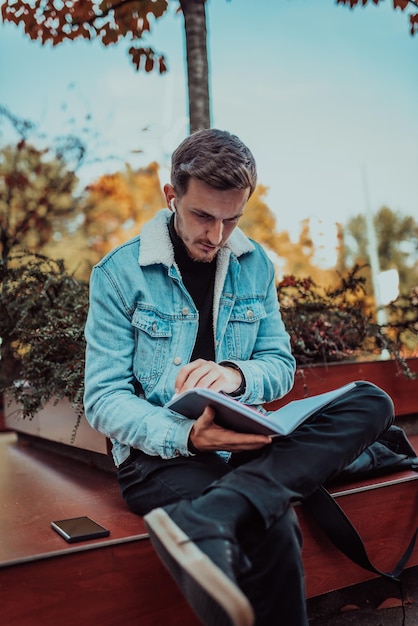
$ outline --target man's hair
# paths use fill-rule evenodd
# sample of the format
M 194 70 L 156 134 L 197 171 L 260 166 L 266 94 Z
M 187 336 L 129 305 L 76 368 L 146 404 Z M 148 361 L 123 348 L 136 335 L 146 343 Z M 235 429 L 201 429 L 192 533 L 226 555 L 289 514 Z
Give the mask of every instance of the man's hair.
M 236 136 L 228 132 L 215 129 L 208 129 L 195 132 L 184 140 L 172 154 L 171 183 L 179 197 L 183 196 L 187 191 L 189 179 L 193 178 L 203 182 L 212 187 L 221 190 L 250 188 L 250 195 L 254 192 L 257 180 L 257 175 L 255 159 L 248 147 Z

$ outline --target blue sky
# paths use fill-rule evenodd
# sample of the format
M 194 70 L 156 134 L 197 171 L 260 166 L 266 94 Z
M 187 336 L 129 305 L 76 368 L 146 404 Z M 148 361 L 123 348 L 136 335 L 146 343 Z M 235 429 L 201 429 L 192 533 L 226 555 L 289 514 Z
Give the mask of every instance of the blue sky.
M 393 10 L 391 0 L 351 11 L 333 0 L 233 0 L 208 0 L 207 9 L 213 126 L 230 130 L 240 136 L 254 152 L 259 168 L 259 182 L 268 187 L 267 203 L 277 216 L 278 228 L 295 231 L 301 219 L 312 216 L 321 220 L 324 227 L 364 211 L 367 205 L 374 211 L 384 204 L 401 213 L 418 216 L 418 136 L 417 127 L 418 95 L 418 36 L 409 36 L 407 15 Z M 138 74 L 127 57 L 128 42 L 106 49 L 97 42 L 71 41 L 53 49 L 28 40 L 13 24 L 0 24 L 0 103 L 18 115 L 37 121 L 42 129 L 54 135 L 69 130 L 68 121 L 72 117 L 76 131 L 83 129 L 85 114 L 92 113 L 91 127 L 98 135 L 93 147 L 100 156 L 114 152 L 122 157 L 122 163 L 112 162 L 86 167 L 82 179 L 86 182 L 106 171 L 121 169 L 124 160 L 136 167 L 154 160 L 166 166 L 170 153 L 187 132 L 186 86 L 182 18 L 172 13 L 157 23 L 149 41 L 167 56 L 170 72 L 164 76 Z M 163 183 L 167 174 L 162 170 Z

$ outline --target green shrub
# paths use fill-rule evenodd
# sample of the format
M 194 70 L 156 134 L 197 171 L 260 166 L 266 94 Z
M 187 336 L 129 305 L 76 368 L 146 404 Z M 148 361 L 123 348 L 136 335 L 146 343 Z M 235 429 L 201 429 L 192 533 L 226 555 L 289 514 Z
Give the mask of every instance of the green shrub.
M 24 417 L 34 415 L 49 399 L 67 398 L 82 414 L 82 405 L 85 353 L 84 329 L 88 306 L 88 284 L 77 280 L 65 270 L 63 263 L 38 254 L 19 254 L 10 258 L 8 265 L 0 266 L 0 278 L 1 282 L 0 305 L 2 313 L 0 321 L 0 335 L 2 339 L 2 357 L 0 361 L 0 377 L 3 388 L 7 387 L 14 398 L 22 407 Z

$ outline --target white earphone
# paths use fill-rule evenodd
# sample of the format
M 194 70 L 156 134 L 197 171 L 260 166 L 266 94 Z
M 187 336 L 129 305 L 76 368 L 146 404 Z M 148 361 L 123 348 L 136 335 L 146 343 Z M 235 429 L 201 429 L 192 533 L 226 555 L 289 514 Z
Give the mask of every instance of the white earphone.
M 172 211 L 175 212 L 176 208 L 174 204 L 174 198 L 172 198 L 169 203 L 169 205 Z

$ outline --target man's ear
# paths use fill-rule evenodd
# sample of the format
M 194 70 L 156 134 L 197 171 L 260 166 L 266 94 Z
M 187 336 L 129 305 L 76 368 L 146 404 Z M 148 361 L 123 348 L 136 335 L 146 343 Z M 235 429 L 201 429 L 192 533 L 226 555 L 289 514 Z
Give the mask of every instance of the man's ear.
M 164 192 L 166 199 L 168 207 L 174 212 L 175 211 L 175 207 L 176 193 L 172 185 L 167 183 L 164 187 Z

